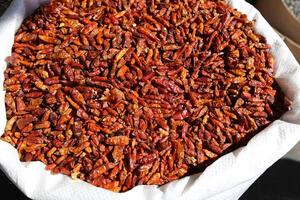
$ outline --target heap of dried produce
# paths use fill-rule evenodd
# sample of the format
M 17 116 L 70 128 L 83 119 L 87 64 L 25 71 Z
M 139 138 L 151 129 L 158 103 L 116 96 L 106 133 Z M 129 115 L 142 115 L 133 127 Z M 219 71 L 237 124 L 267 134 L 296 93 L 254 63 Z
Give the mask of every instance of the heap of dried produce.
M 248 20 L 247 16 L 230 7 L 222 0 L 53 0 L 23 22 L 16 35 L 11 57 L 7 58 L 8 66 L 5 72 L 6 105 L 7 123 L 2 139 L 12 144 L 18 151 L 22 161 L 41 161 L 54 173 L 62 173 L 88 182 L 96 186 L 119 192 L 128 190 L 139 184 L 150 184 L 161 185 L 199 171 L 223 154 L 243 144 L 260 130 L 282 115 L 289 108 L 284 102 L 284 96 L 275 83 L 273 77 L 274 61 L 264 38 L 253 31 L 253 22 Z

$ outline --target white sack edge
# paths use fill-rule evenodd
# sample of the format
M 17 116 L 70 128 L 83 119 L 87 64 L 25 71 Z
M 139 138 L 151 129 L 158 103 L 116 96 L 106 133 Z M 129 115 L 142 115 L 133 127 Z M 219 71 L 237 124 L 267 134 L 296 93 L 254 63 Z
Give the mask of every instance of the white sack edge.
M 153 186 L 138 186 L 125 193 L 116 193 L 100 188 L 98 188 L 82 181 L 75 181 L 68 177 L 63 175 L 53 175 L 48 171 L 45 170 L 45 165 L 40 162 L 20 163 L 17 152 L 10 144 L 0 141 L 0 167 L 15 184 L 29 197 L 33 199 L 48 200 L 60 199 L 69 200 L 88 200 L 92 199 L 119 200 L 135 199 L 144 200 L 180 199 L 197 200 L 203 199 L 218 200 L 238 199 L 255 180 L 269 167 L 289 151 L 300 139 L 300 67 L 288 48 L 272 28 L 255 8 L 243 0 L 228 0 L 229 4 L 248 16 L 249 20 L 256 19 L 255 30 L 267 38 L 267 43 L 273 46 L 271 50 L 276 62 L 276 79 L 279 84 L 287 96 L 293 100 L 292 110 L 285 114 L 281 119 L 274 122 L 250 140 L 247 146 L 238 149 L 221 157 L 211 165 L 202 173 L 180 179 L 172 182 L 161 187 Z M 3 82 L 4 81 L 3 72 L 6 67 L 5 58 L 10 55 L 15 32 L 20 25 L 24 18 L 41 4 L 48 0 L 14 0 L 10 7 L 0 20 L 0 37 L 2 41 L 0 48 L 0 110 L 3 116 L 0 122 L 0 135 L 2 134 L 6 123 L 5 114 Z

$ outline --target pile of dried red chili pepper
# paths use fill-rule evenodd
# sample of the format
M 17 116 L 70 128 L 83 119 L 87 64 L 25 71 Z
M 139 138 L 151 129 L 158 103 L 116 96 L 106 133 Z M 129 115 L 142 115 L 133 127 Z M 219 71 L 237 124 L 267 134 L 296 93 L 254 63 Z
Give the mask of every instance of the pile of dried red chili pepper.
M 226 152 L 240 145 L 287 110 L 288 106 L 284 102 L 284 96 L 274 82 L 273 74 L 274 62 L 264 38 L 253 31 L 253 22 L 248 20 L 247 16 L 230 7 L 222 0 L 53 0 L 23 22 L 16 35 L 11 57 L 7 58 L 8 66 L 5 72 L 6 105 L 7 123 L 2 139 L 12 144 L 18 151 L 22 161 L 39 160 L 46 164 L 46 168 L 54 173 L 61 173 L 113 191 L 126 191 L 139 184 L 150 184 L 161 185 L 198 171 Z

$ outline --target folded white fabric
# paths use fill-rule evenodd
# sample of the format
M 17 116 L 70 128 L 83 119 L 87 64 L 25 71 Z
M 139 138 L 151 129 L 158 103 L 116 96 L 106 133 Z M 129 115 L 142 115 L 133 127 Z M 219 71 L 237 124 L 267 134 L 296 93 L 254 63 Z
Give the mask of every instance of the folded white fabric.
M 15 184 L 29 197 L 33 199 L 49 200 L 58 199 L 70 199 L 74 200 L 81 199 L 86 200 L 93 199 L 118 200 L 137 199 L 142 200 L 179 199 L 198 200 L 202 199 L 219 200 L 238 199 L 247 188 L 269 167 L 289 151 L 300 139 L 300 69 L 299 65 L 288 48 L 272 28 L 255 8 L 247 3 L 243 0 L 228 0 L 229 4 L 243 13 L 247 14 L 249 19 L 256 19 L 255 27 L 256 31 L 266 37 L 267 41 L 272 47 L 271 52 L 275 58 L 276 64 L 275 76 L 277 81 L 287 96 L 293 101 L 292 110 L 288 112 L 278 120 L 273 123 L 250 140 L 247 146 L 238 149 L 221 157 L 211 165 L 202 173 L 196 174 L 167 184 L 161 187 L 153 186 L 138 186 L 127 192 L 123 193 L 115 193 L 89 184 L 81 181 L 75 181 L 68 177 L 63 175 L 53 175 L 48 171 L 45 170 L 45 165 L 40 162 L 20 163 L 17 152 L 10 144 L 0 141 L 0 167 Z M 14 0 L 10 7 L 0 20 L 0 37 L 2 42 L 0 46 L 0 85 L 1 89 L 0 94 L 0 110 L 5 116 L 5 110 L 3 84 L 3 72 L 6 67 L 5 58 L 10 55 L 11 49 L 13 44 L 14 34 L 26 16 L 43 3 L 46 1 L 42 0 Z M 0 123 L 0 129 L 2 134 L 6 121 L 4 115 Z

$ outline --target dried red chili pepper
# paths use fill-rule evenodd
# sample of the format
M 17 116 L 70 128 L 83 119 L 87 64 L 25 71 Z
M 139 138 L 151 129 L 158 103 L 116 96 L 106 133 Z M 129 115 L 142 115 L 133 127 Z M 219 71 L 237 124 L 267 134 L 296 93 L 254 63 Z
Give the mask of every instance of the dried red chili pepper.
M 272 76 L 275 62 L 263 37 L 254 32 L 253 23 L 244 15 L 229 6 L 222 0 L 215 1 L 211 0 L 198 1 L 140 0 L 132 1 L 122 0 L 100 1 L 92 0 L 86 1 L 53 0 L 23 22 L 16 35 L 11 58 L 7 58 L 8 66 L 5 72 L 6 106 L 7 122 L 2 139 L 10 143 L 17 148 L 22 161 L 40 160 L 54 173 L 61 173 L 116 192 L 126 191 L 139 184 L 152 184 L 161 185 L 198 171 L 225 153 L 243 144 L 260 130 L 282 115 L 288 108 L 283 95 Z

